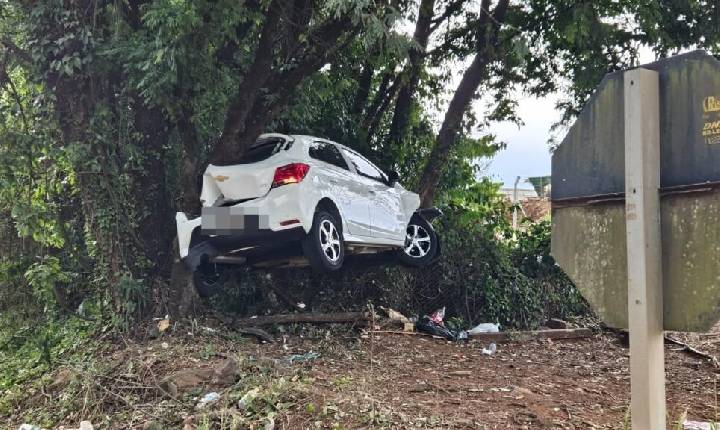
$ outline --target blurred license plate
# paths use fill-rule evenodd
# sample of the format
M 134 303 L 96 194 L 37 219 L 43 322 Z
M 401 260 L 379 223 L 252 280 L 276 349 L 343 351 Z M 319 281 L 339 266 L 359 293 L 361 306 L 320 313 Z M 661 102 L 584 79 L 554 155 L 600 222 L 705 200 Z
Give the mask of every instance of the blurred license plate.
M 203 207 L 202 212 L 201 226 L 203 234 L 224 235 L 233 235 L 247 233 L 256 232 L 262 229 L 268 229 L 268 221 L 266 216 L 255 213 L 249 213 L 249 208 L 231 207 Z

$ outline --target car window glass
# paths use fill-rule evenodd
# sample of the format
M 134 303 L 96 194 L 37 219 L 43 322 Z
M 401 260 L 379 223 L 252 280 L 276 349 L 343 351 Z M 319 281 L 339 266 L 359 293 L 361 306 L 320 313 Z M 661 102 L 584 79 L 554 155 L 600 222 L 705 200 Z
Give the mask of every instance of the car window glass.
M 358 174 L 381 182 L 386 183 L 386 178 L 384 174 L 367 160 L 358 154 L 350 151 L 345 150 L 344 152 L 350 161 L 354 166 Z
M 336 166 L 346 170 L 350 170 L 348 166 L 337 147 L 329 142 L 315 141 L 310 145 L 309 152 L 310 157 Z
M 265 138 L 263 139 L 258 139 L 243 155 L 238 162 L 238 164 L 247 164 L 254 163 L 268 159 L 282 149 L 287 149 L 290 147 L 284 144 L 286 143 L 285 139 L 277 138 Z

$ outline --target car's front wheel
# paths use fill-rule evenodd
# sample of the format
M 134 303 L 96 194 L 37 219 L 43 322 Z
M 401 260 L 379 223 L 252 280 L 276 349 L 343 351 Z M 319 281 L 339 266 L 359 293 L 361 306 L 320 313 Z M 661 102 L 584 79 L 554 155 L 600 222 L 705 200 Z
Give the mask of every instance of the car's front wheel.
M 335 271 L 341 268 L 344 260 L 345 255 L 344 242 L 342 234 L 340 220 L 336 218 L 333 214 L 323 210 L 318 210 L 315 214 L 312 227 L 302 243 L 304 254 L 308 260 L 312 268 L 321 272 Z
M 425 219 L 415 214 L 411 219 L 406 229 L 406 237 L 404 247 L 399 253 L 399 257 L 402 262 L 409 265 L 417 267 L 424 266 L 434 261 L 438 253 L 439 245 L 437 235 L 431 225 Z

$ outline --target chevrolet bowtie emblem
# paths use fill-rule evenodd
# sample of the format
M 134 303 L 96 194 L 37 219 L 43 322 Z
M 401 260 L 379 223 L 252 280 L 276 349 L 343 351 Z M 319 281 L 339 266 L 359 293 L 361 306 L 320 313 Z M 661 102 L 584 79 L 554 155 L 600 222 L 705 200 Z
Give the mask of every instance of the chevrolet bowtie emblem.
M 214 179 L 219 182 L 223 182 L 228 179 L 229 179 L 229 176 L 219 175 L 218 176 L 214 176 Z

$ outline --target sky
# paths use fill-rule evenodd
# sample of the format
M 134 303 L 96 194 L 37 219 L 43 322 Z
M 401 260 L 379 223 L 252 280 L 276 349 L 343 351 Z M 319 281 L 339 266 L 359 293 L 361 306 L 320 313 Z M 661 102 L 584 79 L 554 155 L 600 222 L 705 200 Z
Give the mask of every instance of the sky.
M 505 142 L 507 146 L 506 150 L 501 150 L 492 160 L 484 163 L 485 168 L 483 175 L 504 183 L 504 187 L 512 187 L 517 176 L 521 178 L 550 175 L 551 171 L 551 156 L 549 149 L 548 141 L 551 137 L 551 127 L 560 120 L 562 113 L 554 107 L 558 99 L 558 94 L 551 94 L 543 98 L 527 97 L 519 97 L 518 115 L 525 124 L 519 127 L 509 121 L 490 125 L 489 131 L 497 136 L 498 140 Z M 655 61 L 655 56 L 649 48 L 642 46 L 639 50 L 639 64 Z M 563 128 L 552 133 L 558 144 L 564 137 L 568 128 Z M 518 188 L 525 189 L 532 189 L 532 185 L 521 180 Z M 481 112 L 482 105 L 478 103 L 475 107 L 476 111 Z
M 551 161 L 548 141 L 551 136 L 551 126 L 561 118 L 561 112 L 554 108 L 558 96 L 550 95 L 542 98 L 526 97 L 520 99 L 518 107 L 518 114 L 525 125 L 519 126 L 510 122 L 503 122 L 494 124 L 490 127 L 489 131 L 496 135 L 497 139 L 506 143 L 507 147 L 499 153 L 485 165 L 484 175 L 503 183 L 505 187 L 512 187 L 517 176 L 526 177 L 551 175 Z M 533 188 L 530 184 L 521 180 L 519 188 Z M 559 136 L 563 137 L 564 131 Z M 554 135 L 558 137 L 556 131 Z

